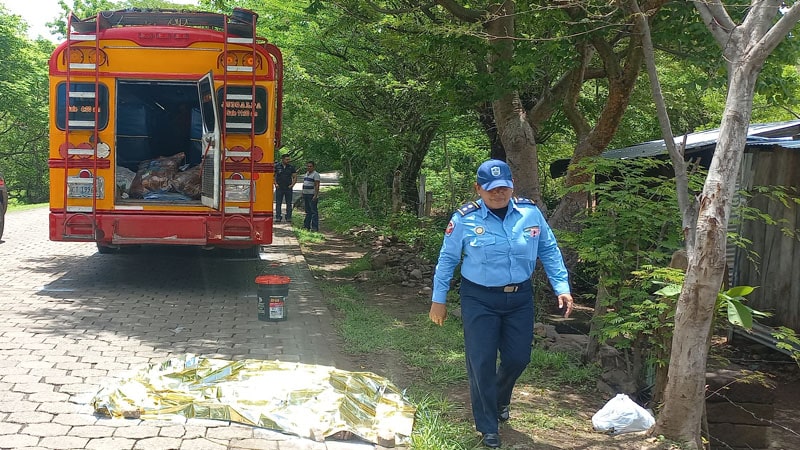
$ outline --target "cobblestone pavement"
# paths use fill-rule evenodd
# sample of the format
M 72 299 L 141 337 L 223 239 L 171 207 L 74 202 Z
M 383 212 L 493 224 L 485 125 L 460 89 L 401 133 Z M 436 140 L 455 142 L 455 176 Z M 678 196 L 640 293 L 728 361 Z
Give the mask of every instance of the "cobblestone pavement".
M 7 213 L 4 239 L 0 244 L 0 448 L 51 449 L 193 449 L 348 450 L 381 448 L 361 441 L 312 441 L 263 429 L 221 421 L 190 419 L 163 421 L 102 418 L 94 415 L 90 400 L 101 387 L 150 363 L 189 353 L 224 359 L 257 358 L 337 366 L 338 344 L 330 316 L 288 225 L 277 225 L 273 245 L 265 248 L 260 260 L 190 248 L 147 248 L 129 254 L 100 255 L 92 243 L 49 242 L 47 208 Z M 292 279 L 287 304 L 287 321 L 279 322 L 258 321 L 255 276 L 264 273 L 287 275 Z

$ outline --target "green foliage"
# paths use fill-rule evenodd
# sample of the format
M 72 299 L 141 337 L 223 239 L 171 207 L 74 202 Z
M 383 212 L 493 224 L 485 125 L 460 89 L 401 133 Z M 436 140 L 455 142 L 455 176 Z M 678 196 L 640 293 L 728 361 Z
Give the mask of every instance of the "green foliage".
M 25 30 L 27 26 L 21 22 L 18 16 L 10 15 L 0 8 L 0 59 L 3 63 L 3 70 L 0 74 L 0 116 L 0 168 L 4 175 L 11 197 L 22 203 L 40 203 L 46 201 L 49 195 L 48 182 L 48 95 L 47 61 L 53 45 L 45 40 L 30 41 L 26 36 Z
M 357 200 L 348 195 L 340 186 L 324 190 L 324 201 L 319 202 L 320 215 L 325 222 L 326 226 L 340 234 L 346 234 L 352 230 L 368 226 L 375 233 L 387 236 L 395 236 L 401 241 L 418 250 L 418 254 L 429 261 L 436 261 L 443 237 L 443 231 L 446 225 L 446 219 L 440 217 L 436 218 L 418 218 L 411 214 L 403 212 L 386 216 L 381 214 L 369 214 L 364 210 L 358 207 Z
M 777 226 L 783 234 L 793 239 L 800 240 L 800 227 L 787 217 L 781 217 L 777 218 L 767 212 L 764 203 L 775 202 L 786 208 L 790 208 L 800 206 L 800 188 L 793 186 L 768 185 L 766 186 L 754 186 L 748 191 L 743 190 L 738 193 L 744 200 L 735 207 L 736 215 L 739 221 L 755 221 L 770 225 Z M 742 248 L 747 246 L 750 242 L 743 242 Z
M 358 208 L 355 200 L 350 196 L 340 187 L 338 186 L 325 189 L 319 204 L 320 216 L 324 218 L 327 227 L 338 233 L 343 234 L 356 227 L 369 223 L 374 219 L 369 216 L 365 210 Z
M 582 219 L 583 229 L 580 233 L 563 233 L 558 237 L 562 243 L 578 252 L 579 257 L 587 272 L 602 280 L 603 287 L 609 294 L 607 305 L 617 307 L 621 303 L 637 302 L 642 298 L 630 285 L 634 272 L 646 265 L 665 266 L 674 250 L 680 247 L 680 217 L 677 208 L 674 180 L 667 175 L 670 166 L 663 160 L 640 158 L 632 160 L 617 160 L 600 157 L 586 159 L 574 169 L 591 175 L 589 182 L 573 187 L 575 191 L 585 192 L 595 200 L 593 207 Z
M 746 305 L 746 296 L 753 292 L 756 288 L 748 286 L 737 286 L 726 290 L 718 292 L 715 307 L 718 317 L 724 317 L 730 324 L 742 327 L 749 330 L 753 328 L 753 317 L 769 317 L 771 314 L 755 310 Z M 683 280 L 681 275 L 680 283 L 665 283 L 666 285 L 654 293 L 654 295 L 666 298 L 670 298 L 677 300 L 681 292 Z
M 294 231 L 297 237 L 298 241 L 301 246 L 309 244 L 319 243 L 324 241 L 324 238 L 322 234 L 318 232 L 307 230 L 299 226 L 299 220 L 298 225 L 294 227 Z
M 780 349 L 788 351 L 797 364 L 800 365 L 800 336 L 793 330 L 784 326 L 780 326 L 773 332 L 773 336 L 777 341 L 776 347 Z
M 668 282 L 676 277 L 668 270 L 657 269 L 667 266 L 673 252 L 681 246 L 680 219 L 670 163 L 658 159 L 638 158 L 630 160 L 616 160 L 600 157 L 586 160 L 574 169 L 589 175 L 587 183 L 573 188 L 578 191 L 587 192 L 594 201 L 593 206 L 581 220 L 584 229 L 579 233 L 565 233 L 559 236 L 561 243 L 576 250 L 581 262 L 582 272 L 594 277 L 597 283 L 598 302 L 607 312 L 597 317 L 598 322 L 594 330 L 599 341 L 608 343 L 621 350 L 632 360 L 640 360 L 648 366 L 666 363 L 674 301 L 668 297 L 651 298 L 656 283 Z M 698 188 L 701 180 L 690 180 L 691 187 Z M 635 368 L 641 374 L 646 373 L 645 367 Z
M 598 339 L 610 342 L 617 348 L 624 349 L 638 348 L 643 351 L 648 366 L 656 365 L 663 366 L 667 364 L 675 311 L 675 286 L 679 290 L 684 274 L 680 269 L 661 267 L 645 266 L 641 269 L 633 272 L 625 302 L 619 302 L 601 318 L 603 325 L 600 329 Z M 651 295 L 647 294 L 657 286 L 663 286 Z
M 755 288 L 748 286 L 738 286 L 719 293 L 716 304 L 718 309 L 726 312 L 728 322 L 734 325 L 742 327 L 746 329 L 751 329 L 753 325 L 753 316 L 766 317 L 770 314 L 757 311 L 745 305 L 745 296 L 753 292 Z

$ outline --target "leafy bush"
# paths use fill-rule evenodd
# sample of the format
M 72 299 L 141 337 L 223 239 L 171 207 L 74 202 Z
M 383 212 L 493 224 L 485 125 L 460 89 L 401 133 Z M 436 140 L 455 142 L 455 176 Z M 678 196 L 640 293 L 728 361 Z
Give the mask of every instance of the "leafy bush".
M 418 218 L 412 214 L 405 212 L 390 215 L 376 214 L 370 215 L 358 207 L 357 200 L 349 196 L 340 187 L 325 189 L 324 197 L 319 206 L 321 216 L 328 227 L 340 234 L 345 234 L 352 230 L 367 227 L 373 228 L 376 233 L 388 236 L 395 236 L 401 241 L 418 250 L 418 254 L 429 261 L 436 261 L 443 237 L 443 233 L 447 222 L 447 218 L 434 218 L 428 217 Z

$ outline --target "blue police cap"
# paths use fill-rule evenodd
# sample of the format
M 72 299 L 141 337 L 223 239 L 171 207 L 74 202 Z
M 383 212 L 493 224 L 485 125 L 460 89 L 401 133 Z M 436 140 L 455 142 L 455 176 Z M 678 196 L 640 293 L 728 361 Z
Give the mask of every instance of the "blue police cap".
M 491 190 L 498 187 L 504 187 L 513 188 L 512 174 L 508 165 L 502 160 L 491 159 L 481 164 L 477 171 L 477 183 L 485 190 Z

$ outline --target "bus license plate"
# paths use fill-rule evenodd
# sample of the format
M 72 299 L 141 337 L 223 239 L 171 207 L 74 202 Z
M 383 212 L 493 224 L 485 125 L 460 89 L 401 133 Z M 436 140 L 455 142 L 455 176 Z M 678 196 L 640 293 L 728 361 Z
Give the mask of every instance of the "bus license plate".
M 68 198 L 92 198 L 93 180 L 92 178 L 69 177 L 68 182 Z M 98 192 L 97 199 L 104 199 L 104 184 L 102 176 L 96 179 Z

